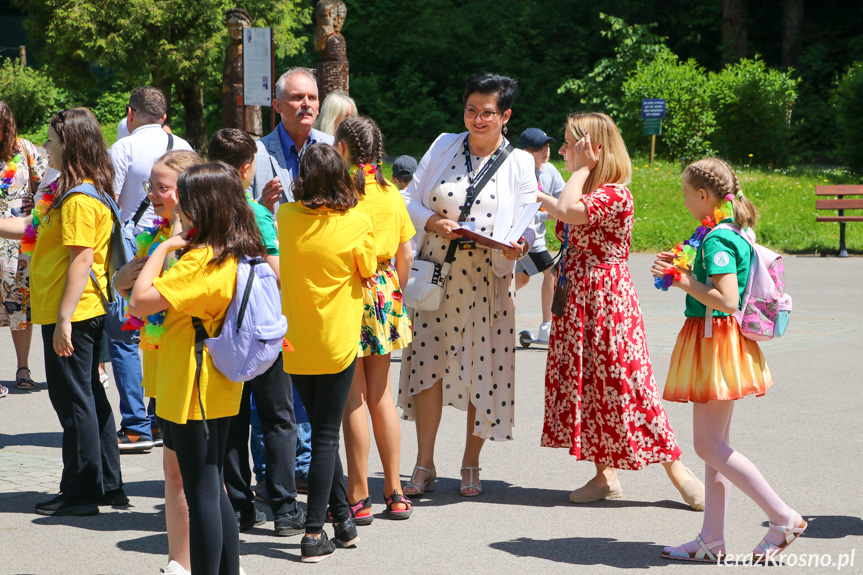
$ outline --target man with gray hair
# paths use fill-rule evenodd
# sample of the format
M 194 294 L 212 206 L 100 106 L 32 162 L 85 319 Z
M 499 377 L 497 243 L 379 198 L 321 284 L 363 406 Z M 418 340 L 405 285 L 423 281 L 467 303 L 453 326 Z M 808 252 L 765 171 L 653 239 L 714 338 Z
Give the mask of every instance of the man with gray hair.
M 183 139 L 163 131 L 162 124 L 166 119 L 167 104 L 164 94 L 156 87 L 144 86 L 136 89 L 131 93 L 127 107 L 127 125 L 131 134 L 117 141 L 109 151 L 114 169 L 114 192 L 124 220 L 139 216 L 136 229 L 137 234 L 142 228 L 151 226 L 155 216 L 144 185 L 149 182 L 151 171 L 156 160 L 172 149 L 192 151 L 192 147 Z M 145 451 L 162 444 L 161 433 L 154 415 L 152 401 L 149 410 L 145 404 L 142 385 L 142 368 L 137 343 L 108 340 L 108 349 L 119 394 L 121 419 L 118 440 L 120 452 L 125 453 Z
M 274 111 L 282 118 L 276 130 L 257 141 L 256 174 L 250 187 L 252 198 L 273 211 L 277 204 L 293 201 L 291 182 L 298 172 L 299 159 L 307 145 L 319 142 L 334 145 L 333 137 L 312 128 L 319 111 L 318 91 L 314 70 L 299 67 L 290 69 L 279 78 L 276 84 L 276 98 L 273 102 Z

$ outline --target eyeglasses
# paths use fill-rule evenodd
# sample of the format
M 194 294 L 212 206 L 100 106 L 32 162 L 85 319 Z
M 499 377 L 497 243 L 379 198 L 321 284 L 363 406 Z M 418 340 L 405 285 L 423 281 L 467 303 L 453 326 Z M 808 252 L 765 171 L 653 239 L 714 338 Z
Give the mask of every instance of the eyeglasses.
M 137 112 L 137 110 L 130 105 L 126 104 L 127 111 L 130 110 L 134 112 Z
M 166 195 L 171 192 L 175 190 L 176 188 L 169 187 L 161 185 L 157 186 L 152 183 L 152 182 L 148 180 L 143 182 L 143 186 L 147 194 L 151 193 L 162 196 Z
M 480 111 L 472 107 L 469 106 L 464 108 L 464 116 L 469 119 L 474 119 L 478 116 L 484 121 L 491 121 L 499 112 L 491 110 L 484 110 Z

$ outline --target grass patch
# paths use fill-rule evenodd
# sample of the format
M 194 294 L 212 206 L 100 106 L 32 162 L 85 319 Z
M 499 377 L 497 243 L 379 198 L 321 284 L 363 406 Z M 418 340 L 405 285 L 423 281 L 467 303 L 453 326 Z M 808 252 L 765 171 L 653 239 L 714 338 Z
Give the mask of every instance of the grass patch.
M 834 254 L 838 249 L 839 226 L 835 223 L 815 223 L 815 185 L 862 184 L 861 180 L 840 170 L 828 170 L 804 167 L 781 170 L 771 170 L 744 166 L 737 171 L 743 191 L 758 209 L 760 216 L 755 228 L 759 243 L 783 253 L 821 253 Z M 667 249 L 690 236 L 697 224 L 684 207 L 680 180 L 681 164 L 657 161 L 650 167 L 645 157 L 633 158 L 633 180 L 630 186 L 635 202 L 632 252 Z M 851 222 L 846 228 L 846 242 L 850 252 L 863 253 L 863 224 Z M 547 240 L 550 249 L 559 249 L 559 243 L 553 234 L 553 222 L 548 222 Z M 566 180 L 569 176 L 560 159 L 552 161 Z M 828 210 L 820 215 L 831 215 Z

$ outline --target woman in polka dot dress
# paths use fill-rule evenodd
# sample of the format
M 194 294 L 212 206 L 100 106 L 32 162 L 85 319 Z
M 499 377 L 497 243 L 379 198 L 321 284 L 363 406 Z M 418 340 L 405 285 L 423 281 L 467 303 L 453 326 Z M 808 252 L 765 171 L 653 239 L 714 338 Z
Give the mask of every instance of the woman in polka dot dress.
M 505 250 L 490 250 L 481 246 L 459 245 L 447 277 L 445 296 L 437 311 L 413 311 L 413 342 L 403 351 L 398 403 L 406 419 L 416 421 L 418 456 L 411 480 L 404 488 L 407 495 L 420 495 L 435 488 L 434 448 L 443 404 L 467 411 L 467 436 L 461 471 L 461 496 L 477 496 L 483 491 L 479 480 L 479 456 L 485 440 L 511 440 L 514 421 L 514 366 L 515 324 L 512 279 L 514 261 L 527 253 L 535 238 L 531 229 L 520 242 Z M 510 78 L 484 73 L 469 78 L 464 92 L 466 134 L 441 134 L 423 158 L 406 195 L 408 210 L 416 229 L 425 231 L 417 258 L 442 263 L 451 241 L 457 241 L 460 211 L 466 200 L 469 183 L 477 181 L 506 143 L 502 133 L 510 117 L 517 84 Z M 477 230 L 501 239 L 508 234 L 523 206 L 535 202 L 537 189 L 531 155 L 514 149 L 477 195 L 466 218 Z

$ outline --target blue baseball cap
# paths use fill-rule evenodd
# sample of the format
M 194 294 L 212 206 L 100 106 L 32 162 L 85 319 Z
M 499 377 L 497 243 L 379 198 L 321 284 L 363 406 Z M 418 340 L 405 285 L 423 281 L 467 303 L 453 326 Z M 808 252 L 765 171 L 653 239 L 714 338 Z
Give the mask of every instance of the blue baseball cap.
M 553 142 L 556 140 L 549 136 L 542 130 L 538 128 L 528 128 L 519 136 L 519 148 L 540 148 L 549 142 Z
M 392 176 L 403 180 L 412 178 L 417 168 L 417 161 L 412 156 L 404 155 L 399 157 L 393 162 L 392 169 Z

